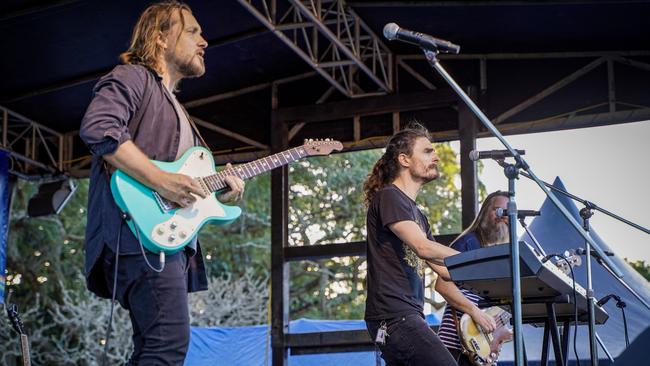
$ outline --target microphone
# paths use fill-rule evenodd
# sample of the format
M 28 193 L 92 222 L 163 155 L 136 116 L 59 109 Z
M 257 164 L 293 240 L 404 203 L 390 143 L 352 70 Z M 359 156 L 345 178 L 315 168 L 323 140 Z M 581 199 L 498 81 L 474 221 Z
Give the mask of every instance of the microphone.
M 605 304 L 612 298 L 614 298 L 617 302 L 621 302 L 621 298 L 618 296 L 614 294 L 610 294 L 600 299 L 596 304 L 601 307 Z
M 460 51 L 460 46 L 454 44 L 448 41 L 435 38 L 429 35 L 401 28 L 395 23 L 387 23 L 383 30 L 384 37 L 390 41 L 397 40 L 417 45 L 425 49 L 434 51 L 437 50 L 444 53 L 458 54 Z
M 509 150 L 496 150 L 482 151 L 472 150 L 469 154 L 470 160 L 475 161 L 482 159 L 492 159 L 499 160 L 503 159 L 507 157 L 513 157 Z M 520 155 L 525 155 L 525 150 L 516 149 L 515 151 Z
M 517 213 L 518 218 L 522 218 L 532 216 L 540 216 L 541 212 L 540 211 L 530 210 L 518 210 Z M 500 207 L 499 207 L 495 209 L 497 218 L 498 217 L 504 217 L 508 216 L 508 210 Z

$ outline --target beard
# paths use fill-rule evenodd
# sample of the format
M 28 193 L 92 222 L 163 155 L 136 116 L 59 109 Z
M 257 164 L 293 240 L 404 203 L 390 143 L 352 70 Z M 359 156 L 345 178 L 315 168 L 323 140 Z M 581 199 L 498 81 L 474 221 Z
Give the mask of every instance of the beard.
M 432 165 L 427 167 L 423 167 L 420 169 L 411 169 L 410 174 L 415 178 L 419 180 L 424 184 L 425 184 L 437 179 L 439 176 L 439 171 L 437 165 Z
M 485 241 L 484 245 L 488 246 L 496 244 L 507 243 L 509 242 L 509 229 L 508 225 L 504 222 L 499 222 L 493 225 L 487 221 L 489 220 L 484 220 L 480 225 L 481 232 L 483 237 Z
M 205 72 L 205 67 L 203 59 L 199 55 L 195 55 L 185 61 L 177 60 L 177 69 L 180 74 L 187 78 L 198 77 L 202 76 Z M 198 62 L 195 61 L 195 58 L 198 58 Z

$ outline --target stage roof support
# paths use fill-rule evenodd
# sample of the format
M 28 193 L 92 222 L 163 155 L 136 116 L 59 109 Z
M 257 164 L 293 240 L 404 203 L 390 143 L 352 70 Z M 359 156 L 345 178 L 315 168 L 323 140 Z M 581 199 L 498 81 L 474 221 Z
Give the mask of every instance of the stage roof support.
M 393 54 L 363 21 L 343 0 L 325 1 L 319 0 L 307 2 L 288 0 L 285 5 L 290 5 L 284 14 L 277 14 L 278 0 L 264 0 L 260 1 L 238 0 L 240 4 L 254 16 L 341 93 L 351 98 L 390 93 L 393 89 L 392 73 L 393 69 Z M 359 73 L 370 80 L 373 87 L 367 87 L 359 81 Z M 327 44 L 320 44 L 324 39 Z

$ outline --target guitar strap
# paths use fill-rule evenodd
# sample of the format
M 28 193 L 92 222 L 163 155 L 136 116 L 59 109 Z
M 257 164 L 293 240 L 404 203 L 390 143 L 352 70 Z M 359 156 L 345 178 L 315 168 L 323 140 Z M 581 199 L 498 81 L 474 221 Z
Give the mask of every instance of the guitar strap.
M 464 345 L 463 336 L 461 331 L 457 313 L 455 308 L 453 306 L 449 306 L 451 307 L 452 317 L 453 318 L 456 329 L 457 334 L 460 341 L 461 349 L 462 354 L 466 355 L 469 359 L 473 359 L 473 353 L 468 350 Z
M 200 141 L 203 146 L 204 147 L 211 151 L 211 150 L 206 142 L 203 138 L 193 120 L 190 116 L 188 112 L 186 110 L 184 106 L 180 105 L 180 102 L 179 104 L 183 112 L 187 118 L 194 132 L 198 137 Z

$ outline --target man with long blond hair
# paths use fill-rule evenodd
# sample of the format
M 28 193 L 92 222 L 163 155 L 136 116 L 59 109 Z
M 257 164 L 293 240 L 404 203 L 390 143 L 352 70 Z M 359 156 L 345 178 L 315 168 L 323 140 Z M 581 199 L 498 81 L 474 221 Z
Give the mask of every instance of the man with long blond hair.
M 466 290 L 457 288 L 454 283 L 443 279 L 438 279 L 435 286 L 436 291 L 442 295 L 447 302 L 438 335 L 443 343 L 454 357 L 460 366 L 470 366 L 474 364 L 464 352 L 459 337 L 457 324 L 464 313 L 468 313 L 473 319 L 480 319 L 484 313 L 476 306 L 482 298 Z M 508 217 L 499 217 L 495 214 L 497 208 L 507 209 L 508 197 L 507 192 L 495 191 L 486 197 L 477 216 L 470 225 L 450 245 L 453 249 L 463 252 L 509 242 Z M 492 358 L 496 359 L 499 350 L 494 348 Z
M 90 183 L 86 237 L 86 276 L 88 289 L 101 297 L 114 298 L 129 312 L 133 328 L 133 352 L 128 365 L 183 365 L 189 342 L 189 317 L 187 293 L 207 289 L 207 281 L 200 245 L 195 239 L 182 251 L 168 256 L 161 271 L 153 265 L 158 263 L 158 255 L 144 251 L 138 240 L 127 227 L 126 220 L 112 198 L 109 185 L 109 176 L 117 167 L 167 199 L 185 207 L 206 195 L 199 183 L 189 176 L 162 171 L 149 160 L 174 161 L 194 145 L 206 145 L 195 125 L 174 94 L 181 79 L 202 76 L 205 71 L 204 59 L 207 43 L 201 35 L 201 28 L 187 5 L 173 1 L 150 5 L 141 15 L 134 29 L 130 48 L 120 56 L 123 63 L 101 78 L 94 89 L 94 95 L 81 124 L 80 135 L 93 154 Z M 240 200 L 245 187 L 241 179 L 230 176 L 226 178 L 230 191 L 217 197 L 222 201 Z
M 427 263 L 442 277 L 449 278 L 449 273 L 442 263 L 443 259 L 458 252 L 434 240 L 426 216 L 420 211 L 415 202 L 419 189 L 425 184 L 437 179 L 439 175 L 439 161 L 427 130 L 419 124 L 412 124 L 390 138 L 384 154 L 375 165 L 364 184 L 364 191 L 368 208 L 367 217 L 367 259 L 368 263 L 366 312 L 365 316 L 368 332 L 378 346 L 387 365 L 456 365 L 455 361 L 424 319 L 424 268 Z M 487 318 L 480 319 L 487 328 L 494 327 L 494 321 Z

